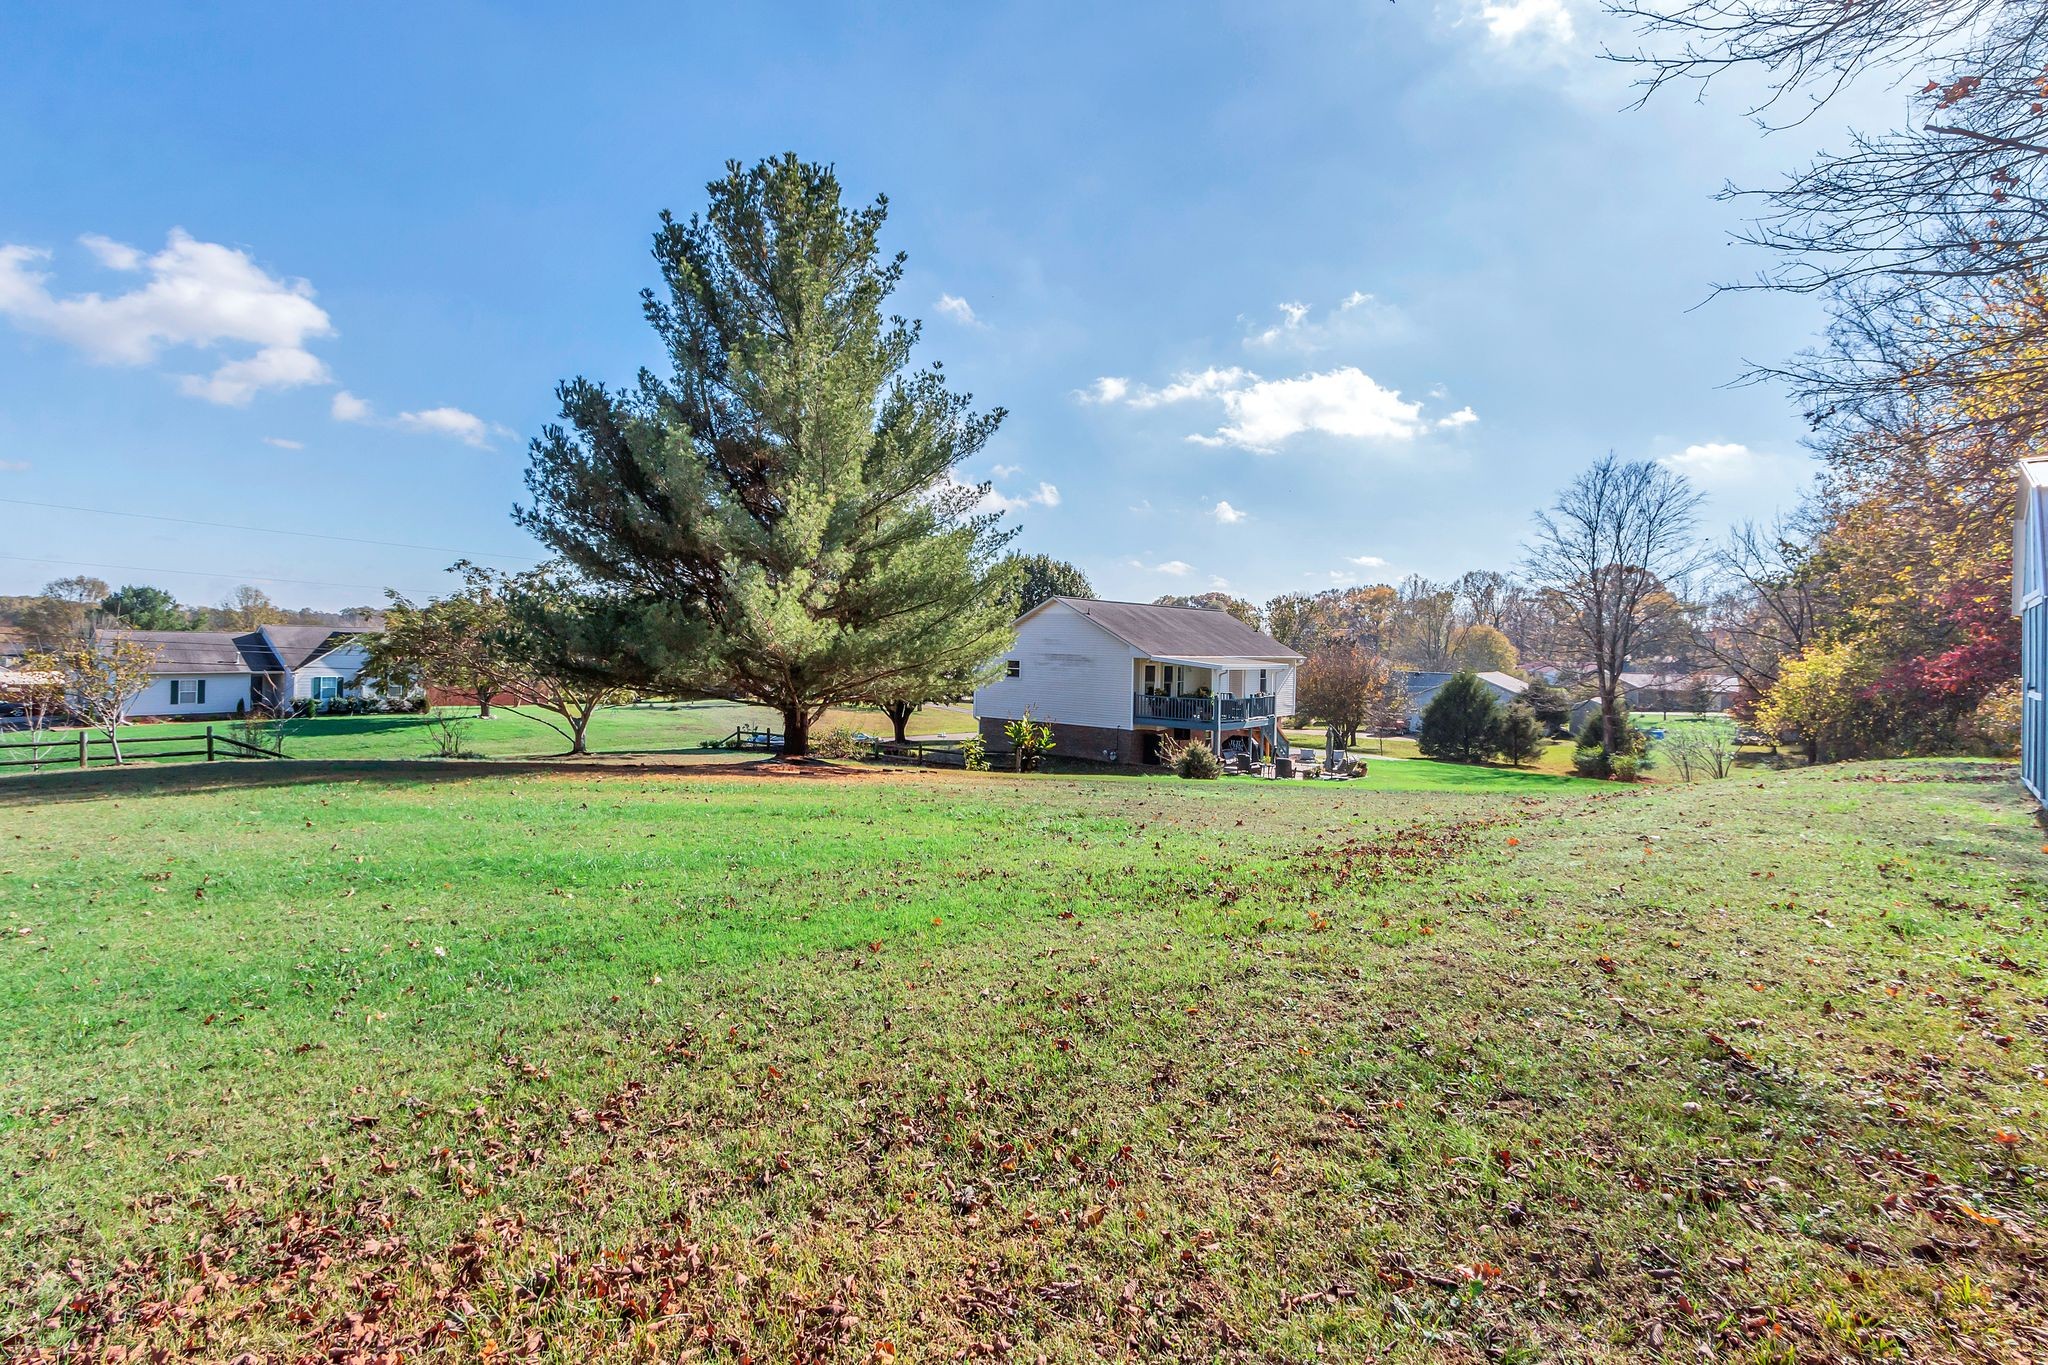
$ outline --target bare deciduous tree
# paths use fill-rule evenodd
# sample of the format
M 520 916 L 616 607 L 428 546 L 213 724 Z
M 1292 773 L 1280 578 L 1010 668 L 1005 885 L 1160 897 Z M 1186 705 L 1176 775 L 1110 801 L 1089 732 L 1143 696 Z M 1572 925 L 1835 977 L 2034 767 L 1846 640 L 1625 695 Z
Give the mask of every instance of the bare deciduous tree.
M 0 700 L 20 707 L 28 738 L 30 763 L 40 766 L 51 721 L 65 710 L 64 677 L 57 654 L 42 650 L 29 650 L 12 669 L 0 669 Z
M 1711 569 L 1720 582 L 1707 604 L 1700 642 L 1703 651 L 1754 696 L 1761 696 L 1776 680 L 1781 660 L 1798 654 L 1817 636 L 1822 608 L 1822 590 L 1815 564 L 1814 528 L 1797 515 L 1781 519 L 1768 529 L 1749 521 L 1733 528 L 1727 541 L 1713 555 Z
M 1830 298 L 1831 330 L 1823 347 L 1765 372 L 1789 379 L 1817 422 L 1882 419 L 1895 404 L 1970 393 L 1977 401 L 1942 408 L 1950 421 L 2013 432 L 2039 431 L 2048 406 L 2048 108 L 2040 82 L 2048 63 L 2048 0 L 1611 0 L 1610 11 L 1638 22 L 1646 50 L 1609 54 L 1644 70 L 1644 98 L 1674 81 L 1706 83 L 1739 67 L 1763 72 L 1770 92 L 1755 113 L 1781 124 L 1799 121 L 1862 76 L 1913 85 L 1912 112 L 1904 128 L 1854 135 L 1846 151 L 1821 156 L 1773 189 L 1726 193 L 1757 198 L 1761 210 L 1746 239 L 1779 253 L 1780 262 L 1750 284 L 1732 286 L 1824 294 Z
M 1458 625 L 1456 588 L 1452 585 L 1434 582 L 1419 575 L 1410 575 L 1400 583 L 1395 611 L 1395 651 L 1400 660 L 1414 668 L 1429 671 L 1445 671 L 1452 667 L 1452 641 Z
M 1702 498 L 1684 477 L 1647 460 L 1624 463 L 1611 453 L 1572 481 L 1548 511 L 1537 514 L 1537 533 L 1526 560 L 1527 574 L 1551 596 L 1559 619 L 1572 632 L 1593 667 L 1602 716 L 1602 749 L 1611 755 L 1619 733 L 1622 698 L 1621 676 L 1639 639 L 1662 630 L 1684 607 L 1670 587 L 1697 569 L 1703 553 L 1691 537 Z
M 152 680 L 158 652 L 128 638 L 103 636 L 95 639 L 78 641 L 54 655 L 69 706 L 82 723 L 105 734 L 117 763 L 124 763 L 117 730 L 127 721 L 130 708 Z

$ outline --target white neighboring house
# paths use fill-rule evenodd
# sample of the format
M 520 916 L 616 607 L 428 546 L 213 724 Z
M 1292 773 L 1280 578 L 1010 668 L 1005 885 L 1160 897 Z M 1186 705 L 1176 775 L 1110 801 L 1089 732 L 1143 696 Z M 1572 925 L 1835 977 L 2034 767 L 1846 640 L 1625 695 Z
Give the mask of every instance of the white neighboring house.
M 1241 744 L 1254 754 L 1280 751 L 1278 721 L 1295 708 L 1295 670 L 1305 657 L 1220 610 L 1054 597 L 1018 617 L 1016 644 L 1003 658 L 1003 674 L 976 691 L 972 705 L 982 737 L 994 748 L 1004 745 L 1003 725 L 1027 712 L 1054 730 L 1056 755 L 1135 765 L 1161 763 L 1167 744 L 1202 737 L 1218 751 Z
M 140 718 L 202 718 L 277 707 L 280 699 L 323 701 L 361 691 L 359 676 L 365 660 L 364 639 L 375 627 L 269 626 L 245 632 L 100 630 L 95 638 L 130 640 L 155 654 L 152 680 L 129 708 L 129 715 Z
M 2022 622 L 2021 780 L 2037 800 L 2048 802 L 2048 458 L 2034 457 L 2019 462 L 2019 496 L 2015 522 L 2011 610 Z
M 1447 682 L 1456 675 L 1450 672 L 1409 671 L 1398 675 L 1408 690 L 1407 726 L 1410 733 L 1420 732 L 1423 711 Z M 1504 706 L 1513 703 L 1527 690 L 1528 684 L 1508 674 L 1494 671 L 1486 671 L 1476 674 L 1494 694 L 1497 701 Z

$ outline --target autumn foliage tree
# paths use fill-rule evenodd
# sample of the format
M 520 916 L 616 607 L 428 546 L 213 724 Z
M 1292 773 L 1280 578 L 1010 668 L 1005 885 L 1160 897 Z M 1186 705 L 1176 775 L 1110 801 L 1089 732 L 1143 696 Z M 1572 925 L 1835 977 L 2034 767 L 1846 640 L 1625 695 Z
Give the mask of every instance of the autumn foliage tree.
M 1360 729 L 1384 720 L 1390 710 L 1399 715 L 1406 698 L 1406 691 L 1387 662 L 1351 643 L 1327 644 L 1308 656 L 1298 671 L 1296 682 L 1296 712 L 1300 718 L 1334 727 L 1346 749 L 1352 746 Z

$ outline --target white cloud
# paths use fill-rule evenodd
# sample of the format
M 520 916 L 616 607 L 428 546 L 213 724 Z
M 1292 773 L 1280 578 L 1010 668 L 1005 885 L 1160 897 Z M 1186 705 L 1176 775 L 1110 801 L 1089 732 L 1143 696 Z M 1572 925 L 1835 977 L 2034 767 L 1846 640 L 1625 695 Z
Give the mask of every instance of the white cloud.
M 1575 26 L 1572 13 L 1565 0 L 1483 0 L 1479 8 L 1479 18 L 1494 39 L 1508 44 L 1524 38 L 1561 45 L 1570 43 L 1575 37 Z
M 0 460 L 0 473 L 15 473 L 28 472 L 31 467 L 30 461 L 22 460 L 8 460 Z
M 996 478 L 1007 478 L 1012 477 L 1021 471 L 1022 467 L 1017 465 L 996 464 L 991 467 L 992 473 Z
M 1121 400 L 1131 407 L 1146 409 L 1215 396 L 1258 378 L 1240 367 L 1210 367 L 1200 372 L 1183 372 L 1163 388 L 1155 390 L 1143 385 L 1132 388 L 1125 380 L 1114 381 L 1121 386 L 1115 399 L 1102 398 L 1095 401 L 1105 402 Z M 1098 386 L 1107 381 L 1097 380 Z
M 209 376 L 186 375 L 180 378 L 180 388 L 183 393 L 222 405 L 245 406 L 260 392 L 328 383 L 330 378 L 325 364 L 306 350 L 290 347 L 267 347 L 245 359 L 224 363 Z
M 264 443 L 279 449 L 290 451 L 298 451 L 304 448 L 303 442 L 286 438 L 262 437 Z
M 1296 301 L 1279 304 L 1280 321 L 1251 330 L 1244 338 L 1246 348 L 1307 353 L 1323 350 L 1340 344 L 1390 340 L 1405 332 L 1408 321 L 1400 309 L 1364 291 L 1354 290 L 1318 319 L 1310 306 Z
M 975 507 L 981 512 L 1012 512 L 1035 506 L 1051 508 L 1061 505 L 1061 495 L 1056 486 L 1048 482 L 1040 482 L 1035 490 L 1014 496 L 1004 494 L 991 486 L 986 488 Z M 948 482 L 955 488 L 973 488 L 949 475 Z
M 1363 568 L 1382 568 L 1387 567 L 1388 561 L 1380 556 L 1372 555 L 1362 555 L 1360 556 L 1348 557 L 1346 562 Z
M 1684 450 L 1659 457 L 1657 463 L 1704 486 L 1722 485 L 1746 481 L 1766 471 L 1778 462 L 1776 458 L 1754 451 L 1741 443 L 1701 443 L 1688 446 Z
M 1248 519 L 1248 513 L 1236 508 L 1226 500 L 1219 500 L 1211 510 L 1211 514 L 1218 523 L 1226 525 L 1238 524 Z
M 941 293 L 935 305 L 939 312 L 959 323 L 968 326 L 985 326 L 972 307 L 964 298 L 948 293 Z
M 1737 442 L 1704 442 L 1658 457 L 1657 464 L 1686 477 L 1699 490 L 1713 496 L 1716 516 L 1767 518 L 1796 501 L 1802 486 L 1813 477 L 1814 465 L 1810 456 L 1759 451 Z
M 494 438 L 513 434 L 506 429 L 465 410 L 451 406 L 441 406 L 414 411 L 403 411 L 387 421 L 378 418 L 371 403 L 346 390 L 334 394 L 330 404 L 330 415 L 339 422 L 385 426 L 415 433 L 449 437 L 479 449 L 490 449 Z
M 1307 433 L 1371 440 L 1409 440 L 1421 431 L 1421 403 L 1402 400 L 1397 391 L 1385 388 L 1356 368 L 1347 366 L 1288 379 L 1256 382 L 1221 395 L 1228 422 L 1212 435 L 1188 438 L 1206 445 L 1231 445 L 1261 453 L 1271 452 L 1287 439 Z
M 1206 399 L 1221 403 L 1227 422 L 1211 434 L 1189 434 L 1185 440 L 1210 447 L 1232 446 L 1267 454 L 1292 437 L 1309 433 L 1358 439 L 1405 441 L 1423 433 L 1431 424 L 1422 417 L 1422 403 L 1402 399 L 1398 391 L 1384 387 L 1356 367 L 1348 366 L 1271 381 L 1241 367 L 1211 367 L 1198 371 L 1186 371 L 1158 390 L 1120 378 L 1097 379 L 1094 389 L 1080 392 L 1083 401 L 1148 409 Z M 1457 427 L 1479 420 L 1469 407 L 1437 421 L 1436 426 Z
M 140 268 L 145 258 L 139 249 L 98 234 L 85 234 L 78 239 L 105 267 L 122 271 L 133 271 Z
M 1216 591 L 1228 591 L 1231 587 L 1229 580 L 1221 576 L 1212 575 L 1208 581 L 1209 587 Z
M 98 235 L 80 239 L 102 265 L 125 273 L 145 272 L 147 279 L 126 293 L 55 295 L 39 265 L 50 253 L 21 245 L 0 246 L 0 315 L 23 329 L 55 337 L 100 363 L 139 366 L 155 363 L 167 347 L 212 350 L 238 345 L 254 346 L 255 354 L 225 361 L 209 377 L 187 376 L 181 382 L 184 392 L 219 403 L 241 406 L 261 391 L 330 382 L 326 365 L 304 347 L 310 339 L 334 334 L 329 316 L 313 300 L 313 287 L 304 280 L 273 277 L 240 249 L 204 242 L 174 228 L 163 250 L 153 255 Z
M 1129 557 L 1123 562 L 1130 568 L 1141 572 L 1159 574 L 1179 578 L 1197 572 L 1194 566 L 1178 559 L 1169 560 L 1154 564 L 1149 564 L 1139 557 Z
M 476 415 L 452 406 L 441 406 L 424 410 L 399 413 L 392 424 L 404 430 L 451 437 L 476 448 L 489 448 L 492 435 L 498 430 Z

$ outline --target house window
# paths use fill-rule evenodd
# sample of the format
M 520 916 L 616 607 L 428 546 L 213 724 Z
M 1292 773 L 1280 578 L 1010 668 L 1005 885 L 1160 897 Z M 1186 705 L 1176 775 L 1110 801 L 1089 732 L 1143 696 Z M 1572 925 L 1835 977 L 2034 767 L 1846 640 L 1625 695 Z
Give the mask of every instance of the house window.
M 1162 693 L 1170 696 L 1175 694 L 1176 672 L 1176 667 L 1172 665 L 1162 665 Z
M 1157 678 L 1157 665 L 1148 662 L 1143 668 L 1143 690 L 1148 695 L 1156 694 Z
M 340 689 L 340 679 L 331 675 L 321 675 L 309 678 L 309 693 L 312 698 L 319 701 L 329 700 L 337 696 Z
M 202 704 L 205 699 L 205 680 L 178 680 L 174 679 L 170 681 L 172 705 L 189 704 Z
M 1258 695 L 1266 695 L 1269 691 L 1268 670 L 1263 668 L 1258 671 Z
M 1008 659 L 1005 666 L 1005 676 L 1009 678 L 1017 678 L 1021 676 L 1021 665 L 1018 659 Z

